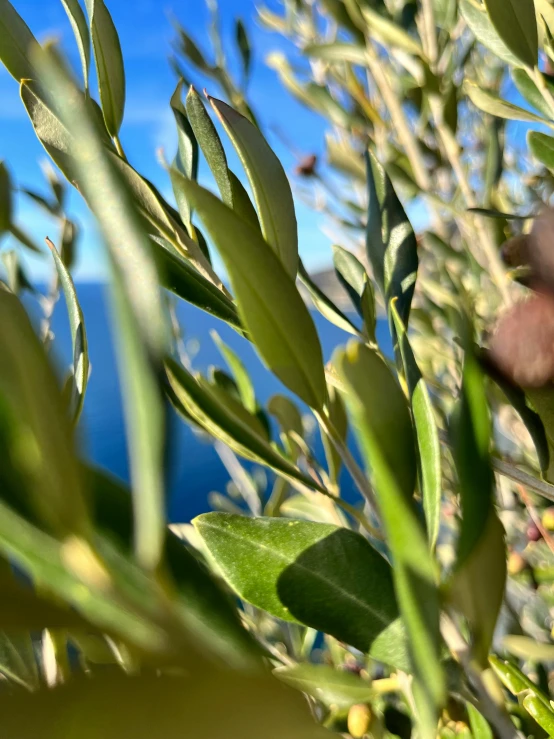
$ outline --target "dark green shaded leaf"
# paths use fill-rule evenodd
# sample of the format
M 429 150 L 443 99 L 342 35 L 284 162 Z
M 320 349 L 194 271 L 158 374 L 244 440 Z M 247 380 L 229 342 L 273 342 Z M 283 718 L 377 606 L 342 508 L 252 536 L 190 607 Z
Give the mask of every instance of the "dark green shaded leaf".
M 38 43 L 28 27 L 9 1 L 10 0 L 0 0 L 0 59 L 6 67 L 9 73 L 19 82 L 24 79 L 37 79 L 37 73 L 32 58 L 38 47 Z
M 535 8 L 533 0 L 484 0 L 489 17 L 500 38 L 515 56 L 525 65 L 532 68 L 538 64 L 538 34 Z
M 71 401 L 71 414 L 75 425 L 78 421 L 83 406 L 90 369 L 87 337 L 83 313 L 81 309 L 73 280 L 69 271 L 53 243 L 48 241 L 50 247 L 60 282 L 64 293 L 69 319 L 73 353 L 73 371 Z
M 484 8 L 472 0 L 460 0 L 459 4 L 461 13 L 467 24 L 479 42 L 491 51 L 499 58 L 508 64 L 516 67 L 521 65 L 519 60 L 506 45 L 497 32 Z
M 298 268 L 299 279 L 306 288 L 317 310 L 330 322 L 348 333 L 358 336 L 361 334 L 350 320 L 324 293 L 311 278 L 300 259 L 299 258 Z
M 545 166 L 550 170 L 554 170 L 554 137 L 549 136 L 540 132 L 530 131 L 527 136 L 527 142 L 532 155 Z
M 167 360 L 167 373 L 170 386 L 176 400 L 177 409 L 184 414 L 187 419 L 192 420 L 213 436 L 221 440 L 243 457 L 257 461 L 288 477 L 298 480 L 311 489 L 322 490 L 312 479 L 306 476 L 284 456 L 268 443 L 267 435 L 261 432 L 259 419 L 248 411 L 239 403 L 231 403 L 229 397 L 225 398 L 214 393 L 214 388 L 205 382 L 200 382 L 181 366 L 172 360 Z
M 273 674 L 288 685 L 307 694 L 316 699 L 328 705 L 333 705 L 339 708 L 347 708 L 355 704 L 369 702 L 373 695 L 370 683 L 351 673 L 321 664 L 310 664 L 306 663 L 287 667 L 280 667 L 274 670 Z
M 257 404 L 254 387 L 244 365 L 238 355 L 227 345 L 223 341 L 215 331 L 210 332 L 212 338 L 228 365 L 232 373 L 238 389 L 241 400 L 246 409 L 252 413 L 256 413 L 257 408 Z
M 20 691 L 18 695 L 3 696 L 0 704 L 6 736 L 64 739 L 78 728 L 80 739 L 119 739 L 123 736 L 131 736 L 135 739 L 150 739 L 153 735 L 170 739 L 182 738 L 184 730 L 192 736 L 208 736 L 212 739 L 225 739 L 229 734 L 229 725 L 240 739 L 258 739 L 261 735 L 268 739 L 316 739 L 327 736 L 325 730 L 314 721 L 304 699 L 268 674 L 247 674 L 216 668 L 199 660 L 193 662 L 193 674 L 189 678 L 161 676 L 130 677 L 109 672 L 100 679 L 78 678 L 52 690 L 43 689 L 33 694 Z M 213 696 L 217 696 L 218 711 L 213 710 Z
M 534 214 L 525 215 L 521 216 L 516 214 L 505 213 L 500 211 L 484 208 L 469 208 L 468 212 L 485 217 L 503 220 L 527 220 L 534 217 Z
M 85 0 L 88 13 L 97 74 L 101 105 L 107 130 L 112 137 L 117 137 L 123 119 L 125 103 L 125 77 L 122 53 L 119 38 L 111 16 L 103 0 Z
M 393 298 L 397 299 L 397 309 L 404 326 L 408 325 L 410 308 L 416 282 L 418 265 L 417 243 L 412 227 L 385 171 L 372 152 L 367 152 L 367 184 L 369 201 L 366 234 L 367 255 L 373 270 L 375 279 L 383 294 L 387 307 Z
M 350 341 L 345 351 L 335 352 L 333 363 L 346 389 L 345 400 L 352 414 L 354 427 L 372 477 L 392 557 L 396 596 L 409 640 L 409 648 L 415 680 L 414 686 L 421 730 L 425 736 L 434 735 L 437 718 L 445 698 L 445 685 L 443 671 L 440 661 L 439 600 L 436 565 L 430 554 L 426 537 L 412 505 L 412 496 L 416 473 L 413 433 L 406 398 L 386 365 L 379 355 L 367 346 Z
M 207 62 L 203 54 L 193 39 L 186 33 L 182 27 L 179 27 L 178 31 L 181 51 L 191 62 L 201 70 L 205 72 L 210 72 L 212 69 L 211 65 Z
M 172 167 L 169 171 L 179 212 L 187 230 L 191 235 L 191 214 L 187 199 L 178 187 L 179 181 L 173 177 L 173 168 L 177 169 L 188 179 L 197 180 L 198 164 L 198 146 L 184 107 L 181 100 L 183 81 L 180 79 L 170 101 L 177 128 L 178 144 L 178 152 Z
M 32 251 L 38 253 L 42 253 L 41 249 L 38 246 L 28 235 L 28 234 L 19 227 L 16 224 L 12 223 L 9 229 L 12 236 L 21 244 Z
M 286 272 L 294 279 L 297 271 L 298 257 L 297 225 L 291 189 L 282 165 L 257 127 L 246 118 L 225 103 L 210 97 L 210 101 L 232 142 L 240 158 L 252 188 L 259 216 L 263 236 L 279 258 Z
M 235 39 L 241 56 L 244 76 L 247 80 L 250 71 L 251 59 L 251 47 L 246 29 L 244 24 L 241 19 L 237 19 L 235 25 Z
M 221 513 L 209 513 L 196 518 L 193 523 L 229 585 L 245 600 L 284 620 L 302 623 L 329 634 L 363 651 L 368 651 L 376 637 L 394 622 L 398 615 L 389 565 L 369 544 L 363 537 L 349 530 L 330 525 L 274 518 L 253 519 Z
M 81 6 L 79 0 L 61 0 L 70 21 L 78 47 L 81 61 L 85 91 L 88 89 L 89 81 L 90 53 L 90 36 L 86 18 Z
M 12 205 L 11 178 L 4 162 L 5 161 L 0 161 L 0 235 L 4 232 L 10 229 L 12 218 Z
M 3 460 L 0 471 L 0 489 L 4 498 L 14 505 L 27 508 L 51 530 L 63 535 L 82 534 L 88 531 L 88 511 L 80 476 L 73 454 L 73 443 L 60 392 L 39 340 L 19 300 L 7 291 L 0 289 L 0 433 Z
M 266 365 L 281 379 L 284 384 L 314 409 L 322 408 L 325 392 L 325 382 L 321 349 L 313 321 L 293 281 L 285 271 L 280 260 L 255 229 L 241 219 L 211 193 L 192 182 L 185 182 L 183 186 L 210 234 L 225 263 L 235 294 L 241 318 Z
M 422 376 L 413 353 L 405 328 L 396 310 L 396 305 L 392 302 L 391 309 L 410 398 L 419 453 L 419 465 L 420 485 L 427 527 L 428 539 L 432 550 L 435 546 L 439 532 L 442 484 L 440 445 L 434 410 L 427 386 Z
M 3 250 L 1 256 L 6 273 L 7 282 L 10 289 L 15 295 L 19 295 L 22 289 L 26 289 L 34 292 L 34 288 L 28 279 L 21 265 L 18 252 L 13 248 L 8 250 Z
M 26 633 L 8 633 L 0 632 L 0 671 L 5 677 L 30 691 L 36 690 L 39 686 L 39 675 L 33 645 L 30 634 Z

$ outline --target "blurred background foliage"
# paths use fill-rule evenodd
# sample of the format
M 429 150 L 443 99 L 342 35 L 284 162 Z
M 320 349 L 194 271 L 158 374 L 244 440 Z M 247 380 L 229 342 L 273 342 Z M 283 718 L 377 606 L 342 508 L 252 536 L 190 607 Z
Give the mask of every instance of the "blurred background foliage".
M 302 53 L 271 53 L 266 60 L 289 93 L 328 122 L 325 159 L 306 151 L 290 180 L 268 142 L 262 114 L 248 88 L 254 53 L 245 22 L 235 21 L 232 49 L 221 38 L 217 5 L 211 1 L 208 30 L 176 26 L 169 62 L 178 76 L 170 105 L 178 136 L 178 151 L 159 155 L 174 192 L 170 199 L 137 170 L 123 148 L 127 79 L 118 33 L 105 0 L 61 0 L 75 35 L 81 67 L 73 70 L 54 42 L 40 44 L 9 0 L 0 0 L 0 59 L 19 84 L 22 106 L 52 165 L 45 169 L 48 195 L 14 186 L 15 161 L 0 166 L 0 230 L 22 246 L 2 251 L 5 268 L 0 293 L 0 593 L 0 700 L 6 737 L 229 736 L 318 736 L 330 731 L 352 736 L 552 736 L 554 497 L 554 339 L 552 175 L 554 168 L 554 6 L 547 0 L 288 0 L 276 7 L 257 7 L 258 21 Z M 123 397 L 131 479 L 129 487 L 88 462 L 74 438 L 91 373 L 86 324 L 73 278 L 79 228 L 65 207 L 70 186 L 83 196 L 97 223 L 110 272 L 111 319 Z M 211 495 L 212 512 L 167 526 L 168 462 L 189 450 L 177 446 L 168 421 L 170 407 L 215 445 L 231 477 L 225 492 Z M 182 300 L 233 327 L 283 385 L 282 391 L 263 404 L 241 357 L 214 331 L 223 366 L 197 373 L 175 307 Z M 321 284 L 300 261 L 293 194 L 316 209 L 334 237 L 334 282 Z M 41 251 L 14 216 L 17 199 L 29 198 L 53 217 L 59 232 L 48 243 L 52 277 L 47 291 L 39 294 L 20 263 L 21 250 Z M 62 374 L 53 362 L 52 310 L 63 294 L 71 329 L 72 363 Z M 313 311 L 344 332 L 344 343 L 325 364 Z M 197 183 L 200 158 L 214 176 L 209 190 Z M 530 124 L 526 142 L 506 125 L 513 120 Z M 342 466 L 358 492 L 354 500 L 344 496 Z M 40 320 L 25 311 L 29 293 L 39 301 Z M 315 431 L 320 432 L 326 460 L 314 454 Z M 349 428 L 357 439 L 360 456 L 349 445 Z

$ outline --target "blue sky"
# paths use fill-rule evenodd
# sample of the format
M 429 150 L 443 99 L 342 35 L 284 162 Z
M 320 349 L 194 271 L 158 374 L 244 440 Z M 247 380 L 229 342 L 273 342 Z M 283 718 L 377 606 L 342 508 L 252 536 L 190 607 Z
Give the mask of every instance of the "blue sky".
M 206 36 L 209 13 L 201 0 L 106 0 L 119 32 L 126 65 L 127 91 L 126 111 L 121 136 L 127 156 L 136 168 L 155 183 L 164 194 L 171 194 L 168 178 L 156 159 L 156 150 L 162 147 L 171 159 L 177 146 L 169 100 L 176 83 L 176 78 L 168 63 L 169 45 L 174 33 L 170 19 L 174 15 L 203 48 L 209 48 Z M 281 86 L 274 71 L 265 67 L 264 58 L 271 50 L 284 48 L 286 41 L 262 28 L 256 18 L 254 0 L 219 0 L 224 38 L 232 42 L 234 17 L 240 16 L 248 29 L 254 50 L 253 71 L 249 89 L 258 116 L 271 144 L 290 175 L 296 162 L 295 157 L 272 131 L 283 130 L 297 151 L 304 153 L 323 153 L 325 122 L 295 101 Z M 0 159 L 5 159 L 16 185 L 46 191 L 39 164 L 47 158 L 35 135 L 19 98 L 18 85 L 0 65 Z M 70 25 L 59 0 L 11 0 L 40 41 L 50 38 L 58 39 L 78 71 L 79 60 Z M 76 274 L 81 280 L 96 280 L 104 275 L 102 250 L 93 221 L 78 194 L 72 191 L 67 212 L 81 225 L 80 258 Z M 324 219 L 296 199 L 301 255 L 311 269 L 330 263 L 330 240 L 319 230 Z M 56 239 L 56 225 L 25 197 L 17 199 L 16 222 L 41 244 L 46 235 Z M 26 251 L 23 262 L 37 276 L 46 274 L 50 268 L 47 260 L 31 259 Z M 230 156 L 231 165 L 237 172 L 240 165 Z M 217 96 L 218 90 L 211 84 L 208 89 Z M 7 247 L 5 239 L 0 246 Z

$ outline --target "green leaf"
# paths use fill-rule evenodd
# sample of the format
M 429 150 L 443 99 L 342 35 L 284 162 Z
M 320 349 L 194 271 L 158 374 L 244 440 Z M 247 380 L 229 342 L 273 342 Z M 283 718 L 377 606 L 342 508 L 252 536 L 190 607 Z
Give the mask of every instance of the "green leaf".
M 314 409 L 322 409 L 325 392 L 325 382 L 321 349 L 314 325 L 293 281 L 274 252 L 268 246 L 259 233 L 209 192 L 195 183 L 187 182 L 183 184 L 193 205 L 210 233 L 227 269 L 236 298 L 241 318 L 266 365 L 280 378 L 285 385 Z
M 376 11 L 366 5 L 362 8 L 363 16 L 367 24 L 370 35 L 374 35 L 381 41 L 406 52 L 418 56 L 423 56 L 423 50 L 420 44 L 400 26 L 385 17 Z
M 5 270 L 7 283 L 12 293 L 18 296 L 23 289 L 35 292 L 34 288 L 28 279 L 22 267 L 17 250 L 13 249 L 3 250 L 1 256 Z
M 206 60 L 204 56 L 192 38 L 186 33 L 182 27 L 178 28 L 180 47 L 182 53 L 196 66 L 205 73 L 210 73 L 212 69 L 211 65 Z
M 306 288 L 317 310 L 332 324 L 353 335 L 360 336 L 360 332 L 358 330 L 350 320 L 324 293 L 311 278 L 300 259 L 299 258 L 298 268 L 299 279 Z
M 408 637 L 414 676 L 420 727 L 424 736 L 434 736 L 437 718 L 445 698 L 444 674 L 440 661 L 439 600 L 436 565 L 430 554 L 426 537 L 413 507 L 412 500 L 416 471 L 413 433 L 406 398 L 382 358 L 373 350 L 352 340 L 345 349 L 335 352 L 333 363 L 346 389 L 345 399 L 353 418 L 354 427 L 373 480 L 392 558 L 396 594 Z
M 526 215 L 518 215 L 487 208 L 468 208 L 467 212 L 482 216 L 488 218 L 503 220 L 527 220 L 536 217 L 532 214 Z
M 434 549 L 439 534 L 442 484 L 440 444 L 434 411 L 427 386 L 421 374 L 415 358 L 404 326 L 393 302 L 391 309 L 410 398 L 419 453 L 419 466 L 420 484 L 427 527 L 427 531 L 430 547 Z
M 33 59 L 33 56 L 38 48 L 38 43 L 28 27 L 9 1 L 10 0 L 0 0 L 0 59 L 6 67 L 9 73 L 19 82 L 24 79 L 37 79 L 37 73 Z
M 396 620 L 398 614 L 394 593 L 390 566 L 362 536 L 346 529 L 324 524 L 274 518 L 249 518 L 222 513 L 209 513 L 197 517 L 193 523 L 226 581 L 243 599 L 283 620 L 302 623 L 328 634 L 363 651 L 368 651 L 376 638 Z
M 191 214 L 187 199 L 178 186 L 178 179 L 173 177 L 173 168 L 177 169 L 188 179 L 197 180 L 198 164 L 198 145 L 184 107 L 181 100 L 181 95 L 183 80 L 180 79 L 170 101 L 177 128 L 178 142 L 178 152 L 172 167 L 169 171 L 179 212 L 187 230 L 191 235 Z
M 120 369 L 124 378 L 123 387 L 124 409 L 127 427 L 136 521 L 136 549 L 139 560 L 146 568 L 156 568 L 161 554 L 165 530 L 165 508 L 163 475 L 164 441 L 164 406 L 158 378 L 161 374 L 161 361 L 168 335 L 151 243 L 133 203 L 132 195 L 108 153 L 95 122 L 89 115 L 82 96 L 60 69 L 50 54 L 45 54 L 42 60 L 46 78 L 57 102 L 61 117 L 73 141 L 72 154 L 74 158 L 72 165 L 78 173 L 81 187 L 88 203 L 97 218 L 108 249 L 113 283 L 112 295 L 118 335 L 116 343 Z
M 89 19 L 97 74 L 101 105 L 107 130 L 112 137 L 117 137 L 123 119 L 125 103 L 125 77 L 123 60 L 119 38 L 111 16 L 103 0 L 85 0 Z
M 490 523 L 490 513 L 493 508 L 492 494 L 494 481 L 489 455 L 491 436 L 491 421 L 482 372 L 470 347 L 466 351 L 463 374 L 461 397 L 450 421 L 450 435 L 452 440 L 453 454 L 459 480 L 462 517 L 457 554 L 457 562 L 459 567 L 476 545 Z
M 175 739 L 185 732 L 193 736 L 208 736 L 212 739 L 224 739 L 229 733 L 229 726 L 233 725 L 233 733 L 244 739 L 255 739 L 263 735 L 265 739 L 320 739 L 328 733 L 313 720 L 305 699 L 270 675 L 262 673 L 246 674 L 205 664 L 198 659 L 193 662 L 192 674 L 186 678 L 181 677 L 149 675 L 130 677 L 110 671 L 99 679 L 78 678 L 51 690 L 43 689 L 31 694 L 25 691 L 3 696 L 0 704 L 6 736 L 42 737 L 48 735 L 48 739 L 66 739 L 78 727 L 79 739 L 119 739 L 123 736 L 131 736 L 135 739 L 147 739 L 153 735 L 170 739 Z M 212 710 L 216 695 L 218 711 Z
M 292 195 L 288 179 L 280 162 L 257 127 L 246 118 L 225 103 L 210 96 L 210 102 L 232 142 L 240 158 L 252 188 L 259 216 L 263 236 L 274 251 L 288 274 L 294 279 L 297 271 L 298 259 L 297 225 Z
M 249 75 L 251 62 L 251 47 L 245 25 L 240 19 L 237 19 L 235 23 L 235 37 L 238 48 L 240 52 L 242 62 L 244 78 L 247 79 Z
M 12 206 L 11 179 L 7 168 L 4 161 L 0 161 L 0 235 L 4 232 L 10 229 L 12 218 Z
M 296 460 L 300 454 L 301 450 L 294 435 L 304 438 L 304 430 L 302 418 L 299 410 L 290 398 L 284 395 L 276 394 L 271 397 L 267 404 L 267 409 L 269 413 L 277 419 L 281 430 L 281 441 L 293 459 Z
M 531 112 L 525 110 L 509 102 L 502 99 L 492 92 L 485 90 L 466 80 L 464 83 L 464 90 L 474 105 L 481 110 L 494 116 L 505 119 L 540 123 L 551 126 L 550 121 Z
M 412 227 L 385 171 L 372 152 L 367 152 L 367 184 L 369 201 L 366 234 L 366 246 L 368 259 L 373 269 L 375 279 L 382 292 L 387 306 L 393 298 L 397 299 L 397 309 L 404 325 L 408 325 L 410 308 L 417 276 L 418 262 L 417 243 Z
M 338 708 L 348 708 L 352 705 L 369 702 L 373 695 L 371 684 L 354 674 L 325 665 L 304 663 L 288 667 L 278 667 L 272 673 L 286 684 L 328 705 L 336 706 Z
M 205 382 L 199 382 L 189 372 L 172 360 L 168 360 L 166 366 L 169 383 L 177 402 L 177 409 L 211 434 L 225 443 L 243 457 L 257 461 L 288 477 L 298 480 L 311 489 L 323 490 L 310 478 L 303 474 L 300 470 L 268 443 L 267 436 L 260 433 L 260 425 L 258 417 L 250 413 L 239 403 L 231 404 L 228 399 L 215 394 L 212 386 Z
M 554 736 L 554 713 L 551 709 L 546 707 L 536 696 L 531 694 L 524 697 L 522 704 L 523 706 L 531 716 L 547 733 L 550 737 Z
M 16 225 L 17 224 L 12 223 L 9 230 L 12 236 L 24 246 L 34 252 L 40 254 L 43 252 L 30 237 Z
M 467 620 L 472 638 L 473 655 L 485 670 L 488 665 L 488 657 L 497 620 L 503 600 L 506 581 L 506 561 L 505 532 L 494 509 L 491 509 L 486 527 L 473 549 L 454 575 L 450 587 L 452 600 Z
M 72 27 L 79 51 L 81 61 L 85 91 L 88 90 L 89 82 L 90 54 L 90 36 L 88 27 L 86 17 L 78 0 L 61 0 L 63 6 L 66 12 Z
M 26 633 L 8 633 L 0 632 L 0 671 L 5 677 L 30 691 L 36 690 L 39 686 L 39 675 L 31 636 Z
M 78 422 L 83 406 L 90 369 L 87 337 L 83 313 L 81 309 L 73 280 L 70 273 L 52 242 L 47 242 L 50 247 L 65 298 L 69 319 L 72 342 L 73 356 L 73 370 L 71 404 L 71 412 L 74 425 Z
M 242 361 L 236 353 L 227 345 L 223 341 L 219 336 L 216 331 L 211 331 L 210 334 L 214 342 L 227 363 L 237 385 L 241 400 L 246 409 L 252 413 L 256 413 L 257 409 L 257 404 L 254 387 L 245 367 Z
M 349 295 L 357 311 L 364 321 L 366 332 L 370 341 L 376 344 L 376 317 L 375 298 L 372 285 L 363 266 L 353 253 L 337 245 L 333 245 L 333 262 L 338 279 Z
M 545 100 L 537 86 L 526 70 L 522 69 L 514 69 L 511 73 L 512 78 L 516 87 L 524 99 L 534 108 L 547 118 L 551 120 L 554 116 L 554 111 Z M 554 92 L 554 81 L 546 75 L 543 74 L 544 83 L 551 96 Z
M 342 63 L 348 62 L 362 66 L 366 66 L 367 59 L 365 46 L 341 42 L 334 42 L 327 44 L 310 44 L 303 48 L 304 53 L 311 57 L 325 61 Z
M 343 401 L 338 391 L 332 385 L 328 385 L 328 392 L 327 408 L 329 419 L 336 430 L 341 441 L 346 444 L 348 429 L 348 419 Z M 340 470 L 342 465 L 342 458 L 332 441 L 322 429 L 321 432 L 322 441 L 328 466 L 329 476 L 333 484 L 338 484 Z
M 538 64 L 538 34 L 534 0 L 484 0 L 489 17 L 499 36 L 514 55 L 525 65 L 532 68 Z
M 489 17 L 481 5 L 471 0 L 460 0 L 459 5 L 462 16 L 478 41 L 492 52 L 500 59 L 510 65 L 518 67 L 522 65 L 519 58 L 512 53 L 498 34 Z
M 239 215 L 252 225 L 259 228 L 258 216 L 243 185 L 228 167 L 224 149 L 215 127 L 198 93 L 191 86 L 186 99 L 186 111 L 195 136 L 213 175 L 221 195 L 223 202 L 233 209 Z
M 503 641 L 503 645 L 506 650 L 520 659 L 525 661 L 542 662 L 549 662 L 553 660 L 554 656 L 554 645 L 543 642 L 539 642 L 529 637 L 517 635 L 509 635 L 504 637 Z
M 546 708 L 550 708 L 550 702 L 548 697 L 513 663 L 500 659 L 494 655 L 489 655 L 489 661 L 494 671 L 502 683 L 513 695 L 518 696 L 522 693 L 526 693 L 530 692 L 542 701 Z
M 493 739 L 493 732 L 487 721 L 477 709 L 468 701 L 466 704 L 470 725 L 472 735 L 474 739 Z
M 554 137 L 549 136 L 540 132 L 530 131 L 527 135 L 527 141 L 531 154 L 540 162 L 550 170 L 554 170 Z
M 89 517 L 81 479 L 73 454 L 73 442 L 60 391 L 41 344 L 19 300 L 5 289 L 0 289 L 0 431 L 2 455 L 0 486 L 2 497 L 13 505 L 28 509 L 51 530 L 63 535 L 82 534 L 88 531 Z

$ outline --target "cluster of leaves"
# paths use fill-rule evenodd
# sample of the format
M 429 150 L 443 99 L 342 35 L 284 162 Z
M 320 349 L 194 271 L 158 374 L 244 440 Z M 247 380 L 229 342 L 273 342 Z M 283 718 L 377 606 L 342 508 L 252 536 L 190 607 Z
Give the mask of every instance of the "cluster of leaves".
M 74 350 L 72 373 L 62 390 L 44 351 L 49 327 L 38 337 L 17 294 L 28 286 L 15 262 L 0 292 L 0 552 L 2 564 L 0 623 L 3 727 L 7 736 L 65 737 L 76 726 L 87 737 L 209 735 L 320 736 L 324 727 L 352 735 L 513 737 L 553 735 L 554 715 L 548 693 L 552 542 L 532 494 L 551 496 L 551 378 L 539 387 L 519 387 L 481 347 L 500 306 L 536 284 L 522 268 L 509 272 L 498 256 L 501 242 L 527 233 L 529 209 L 548 193 L 547 176 L 515 164 L 504 177 L 506 117 L 551 124 L 549 78 L 538 67 L 538 47 L 550 53 L 549 1 L 504 1 L 341 2 L 286 2 L 284 17 L 261 10 L 262 21 L 299 42 L 317 79 L 304 82 L 284 58 L 271 58 L 291 92 L 328 118 L 337 131 L 328 141 L 329 161 L 352 185 L 327 201 L 330 216 L 365 241 L 363 259 L 336 245 L 334 268 L 357 314 L 346 313 L 313 282 L 299 259 L 296 218 L 289 180 L 252 114 L 245 95 L 252 51 L 243 24 L 235 26 L 244 79 L 240 86 L 228 74 L 215 20 L 212 29 L 216 61 L 210 63 L 183 29 L 177 47 L 197 71 L 218 83 L 232 105 L 190 89 L 183 100 L 183 74 L 171 99 L 178 135 L 178 152 L 168 171 L 176 201 L 173 206 L 127 160 L 119 136 L 125 109 L 125 73 L 117 32 L 103 0 L 63 1 L 79 47 L 82 69 L 79 83 L 54 45 L 40 46 L 9 0 L 0 0 L 0 59 L 15 79 L 35 133 L 58 170 L 82 193 L 98 223 L 108 257 L 113 315 L 131 466 L 130 490 L 80 458 L 73 439 L 89 375 L 85 322 L 71 275 L 74 226 L 63 214 L 63 187 L 50 176 L 56 202 L 29 194 L 61 219 L 61 251 L 51 244 L 57 278 L 45 316 L 60 284 L 68 306 Z M 165 513 L 166 412 L 170 402 L 188 423 L 214 438 L 234 475 L 233 498 L 220 496 L 218 510 L 169 531 Z M 165 297 L 168 291 L 227 323 L 244 338 L 291 394 L 274 396 L 264 409 L 239 357 L 215 334 L 226 368 L 196 374 L 179 344 Z M 351 336 L 326 365 L 313 318 L 298 290 L 297 278 L 305 285 L 317 310 Z M 398 194 L 427 203 L 431 226 L 418 241 Z M 499 98 L 508 64 L 519 89 L 541 116 Z M 12 222 L 10 180 L 1 170 L 1 227 L 27 242 Z M 375 339 L 377 304 L 386 312 L 395 357 L 384 356 Z M 321 430 L 327 464 L 314 456 L 301 414 L 307 409 Z M 235 455 L 272 470 L 276 478 L 270 495 L 256 483 Z M 339 473 L 343 464 L 360 493 L 359 506 L 341 498 Z M 196 182 L 201 154 L 213 174 L 219 197 Z M 531 149 L 548 167 L 547 152 L 548 136 L 530 133 Z M 225 146 L 233 146 L 242 164 L 249 190 L 229 166 Z M 521 543 L 522 503 L 539 532 Z M 346 444 L 351 425 L 366 467 L 361 470 Z M 210 256 L 215 248 L 225 265 L 229 286 L 215 273 Z M 329 188 L 313 161 L 298 172 Z M 95 61 L 99 103 L 90 84 L 91 47 Z M 504 601 L 503 641 L 492 643 Z M 536 446 L 523 439 L 517 411 Z

